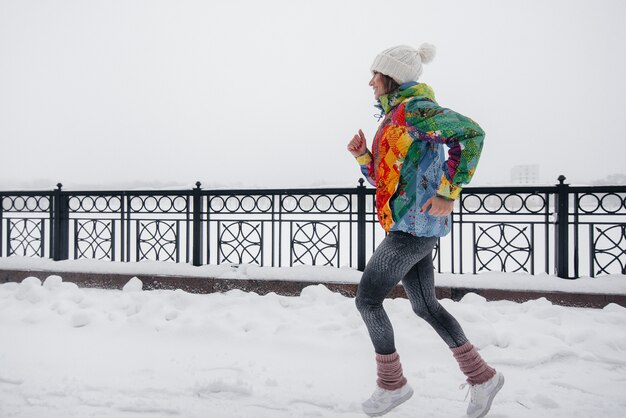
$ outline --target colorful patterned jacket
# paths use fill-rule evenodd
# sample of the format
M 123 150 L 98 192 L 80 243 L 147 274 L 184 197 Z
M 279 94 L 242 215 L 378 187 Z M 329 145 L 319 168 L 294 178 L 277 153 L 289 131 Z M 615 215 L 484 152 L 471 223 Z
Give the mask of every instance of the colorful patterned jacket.
M 379 97 L 379 105 L 386 114 L 374 138 L 371 151 L 357 158 L 364 175 L 370 183 L 376 187 L 376 203 L 379 222 L 386 231 L 402 231 L 418 236 L 444 236 L 450 232 L 450 217 L 437 217 L 419 211 L 428 199 L 436 194 L 448 199 L 458 199 L 462 185 L 469 183 L 475 171 L 483 145 L 484 133 L 480 126 L 470 119 L 453 111 L 439 106 L 436 102 L 432 88 L 425 84 L 410 82 L 402 85 L 398 91 Z M 447 161 L 444 157 L 444 146 L 448 148 Z

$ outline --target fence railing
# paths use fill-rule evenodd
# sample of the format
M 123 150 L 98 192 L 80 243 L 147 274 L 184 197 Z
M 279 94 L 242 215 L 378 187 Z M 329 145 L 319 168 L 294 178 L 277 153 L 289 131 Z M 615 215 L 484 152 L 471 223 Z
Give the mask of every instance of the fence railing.
M 60 183 L 54 191 L 0 192 L 0 257 L 21 256 L 47 257 L 57 260 L 84 258 L 125 262 L 151 260 L 191 263 L 195 265 L 228 263 L 239 264 L 246 263 L 277 267 L 303 264 L 357 267 L 361 271 L 385 233 L 378 225 L 375 210 L 375 191 L 364 186 L 361 179 L 356 188 L 232 190 L 202 190 L 199 183 L 191 190 L 162 191 L 64 191 Z M 453 210 L 451 234 L 439 240 L 434 256 L 437 270 L 455 273 L 501 271 L 543 272 L 565 278 L 606 274 L 626 274 L 626 186 L 573 187 L 565 184 L 562 175 L 558 185 L 549 187 L 467 187 Z

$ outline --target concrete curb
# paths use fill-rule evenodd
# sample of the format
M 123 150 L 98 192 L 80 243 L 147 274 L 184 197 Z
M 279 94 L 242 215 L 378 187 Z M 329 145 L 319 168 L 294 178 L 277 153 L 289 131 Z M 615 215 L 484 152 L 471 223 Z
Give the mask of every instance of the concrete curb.
M 298 296 L 305 287 L 313 285 L 322 284 L 330 290 L 348 297 L 355 297 L 357 285 L 352 283 L 243 279 L 224 279 L 205 277 L 193 277 L 160 275 L 69 272 L 44 270 L 0 269 L 0 283 L 19 282 L 30 275 L 43 279 L 50 275 L 60 275 L 64 281 L 76 283 L 79 287 L 110 289 L 121 289 L 133 277 L 139 278 L 144 284 L 144 290 L 179 289 L 192 293 L 206 293 L 223 292 L 235 289 L 264 295 L 272 292 L 283 296 Z M 544 297 L 554 304 L 573 307 L 602 308 L 611 303 L 626 307 L 626 295 L 586 293 L 575 293 L 548 291 L 491 289 L 456 287 L 438 287 L 435 292 L 440 300 L 446 298 L 458 301 L 468 293 L 475 293 L 490 301 L 507 300 L 519 303 Z M 391 298 L 406 297 L 403 287 L 399 286 L 388 296 Z

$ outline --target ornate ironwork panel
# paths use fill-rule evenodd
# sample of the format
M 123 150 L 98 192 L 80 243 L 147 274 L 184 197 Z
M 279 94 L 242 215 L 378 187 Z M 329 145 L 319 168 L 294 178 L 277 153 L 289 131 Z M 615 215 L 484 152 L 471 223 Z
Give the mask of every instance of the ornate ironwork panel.
M 545 193 L 532 191 L 528 192 L 517 192 L 503 193 L 502 191 L 496 192 L 477 193 L 467 189 L 464 189 L 461 199 L 461 206 L 457 209 L 457 213 L 464 213 L 470 215 L 474 215 L 478 214 L 520 215 L 525 214 L 529 215 L 544 214 L 549 204 L 548 197 Z
M 152 221 L 137 221 L 137 260 L 169 261 L 179 262 L 179 243 L 178 239 L 179 235 L 179 223 L 158 220 Z
M 609 274 L 626 274 L 626 224 L 609 226 L 595 226 L 595 237 L 593 240 L 593 264 L 596 268 L 593 275 L 604 273 Z
M 51 195 L 40 192 L 30 193 L 1 193 L 0 198 L 1 202 L 0 213 L 0 256 L 4 255 L 37 256 L 44 257 L 51 246 L 46 246 L 46 239 L 50 238 L 50 223 Z
M 203 205 L 205 209 L 203 215 L 205 224 L 206 262 L 210 263 L 215 262 L 220 263 L 225 262 L 241 264 L 246 263 L 261 265 L 273 264 L 273 250 L 274 240 L 278 235 L 276 231 L 278 223 L 275 209 L 276 205 L 276 198 L 272 192 L 257 192 L 251 191 L 250 193 L 234 194 L 230 192 L 206 193 L 207 204 Z
M 3 211 L 8 213 L 12 212 L 21 213 L 45 213 L 49 211 L 51 207 L 51 203 L 50 196 L 42 195 L 10 195 L 2 197 L 2 207 Z
M 156 192 L 150 193 L 144 192 L 128 193 L 124 204 L 125 210 L 125 237 L 126 259 L 130 261 L 132 248 L 136 247 L 135 256 L 137 261 L 145 260 L 168 261 L 179 262 L 182 256 L 186 263 L 190 261 L 191 245 L 191 191 L 185 193 L 177 192 Z
M 491 271 L 516 272 L 520 271 L 529 272 L 531 257 L 533 250 L 531 241 L 527 235 L 529 232 L 527 226 L 521 227 L 515 225 L 505 224 L 497 224 L 484 228 L 478 224 L 479 231 L 475 241 L 475 249 L 476 259 L 479 265 L 478 271 L 486 270 Z
M 114 240 L 114 222 L 106 220 L 86 220 L 82 221 L 76 220 L 75 225 L 75 258 L 85 258 L 102 260 L 105 259 L 114 260 L 113 244 Z
M 351 200 L 349 195 L 336 195 L 334 196 L 322 194 L 318 195 L 307 194 L 303 195 L 287 194 L 281 198 L 281 209 L 286 213 L 317 213 L 324 214 L 331 213 L 336 214 L 349 212 L 351 208 Z
M 325 258 L 329 257 L 332 265 L 337 265 L 342 258 L 351 265 L 356 262 L 357 253 L 353 249 L 356 242 L 356 217 L 354 189 L 302 190 L 293 190 L 277 190 L 247 191 L 237 194 L 226 191 L 214 191 L 206 193 L 207 204 L 203 205 L 206 225 L 205 233 L 207 245 L 206 258 L 209 263 L 217 261 L 242 262 L 262 265 L 281 266 L 285 265 L 308 263 L 329 264 Z M 333 254 L 329 255 L 329 249 L 324 249 L 321 256 L 315 248 L 326 245 L 320 242 L 310 244 L 304 235 L 314 223 L 334 225 L 334 233 L 336 237 L 346 236 L 343 240 L 337 238 L 333 244 Z M 296 233 L 293 225 L 298 225 Z
M 209 210 L 213 213 L 220 213 L 239 214 L 243 213 L 250 214 L 267 214 L 272 212 L 274 207 L 274 201 L 273 196 L 264 194 L 256 196 L 257 195 L 211 195 L 209 201 Z
M 75 196 L 70 196 L 68 207 L 72 213 L 97 214 L 111 214 L 120 213 L 122 206 L 122 196 L 118 195 L 79 195 Z
M 42 220 L 24 219 L 18 219 L 16 220 L 8 219 L 8 255 L 33 256 L 43 256 L 44 229 Z
M 157 214 L 161 215 L 166 214 L 183 214 L 189 211 L 189 195 L 169 195 L 160 193 L 160 194 L 147 195 L 142 193 L 142 194 L 129 196 L 129 211 L 134 213 L 151 214 Z
M 71 221 L 69 231 L 71 241 L 69 245 L 73 248 L 73 258 L 84 258 L 115 261 L 130 261 L 124 257 L 124 250 L 125 238 L 127 231 L 124 224 L 126 213 L 124 209 L 124 192 L 112 192 L 114 193 L 89 194 L 81 193 L 68 195 L 67 208 Z
M 454 208 L 452 234 L 441 241 L 452 240 L 452 251 L 440 251 L 439 256 L 448 261 L 452 272 L 466 272 L 471 263 L 472 272 L 491 271 L 527 272 L 533 274 L 538 259 L 546 273 L 550 272 L 551 257 L 550 244 L 554 231 L 555 189 L 546 187 L 501 187 L 499 188 L 472 188 L 464 189 L 459 202 Z
M 292 259 L 292 263 L 313 265 L 338 266 L 338 258 L 339 240 L 338 225 L 330 226 L 322 222 L 311 222 L 301 223 L 295 222 L 293 225 L 293 231 L 291 243 Z
M 220 223 L 220 230 L 218 243 L 220 258 L 217 263 L 224 262 L 240 264 L 246 263 L 262 265 L 263 225 L 261 222 L 251 222 L 237 221 L 239 222 Z
M 577 199 L 576 206 L 580 214 L 599 216 L 600 215 L 609 215 L 626 214 L 626 193 L 622 192 L 582 192 L 577 195 Z
M 580 272 L 588 270 L 591 277 L 601 274 L 624 274 L 624 265 L 626 265 L 626 240 L 624 236 L 624 218 L 626 214 L 626 192 L 623 187 L 609 186 L 600 187 L 572 187 L 574 201 L 572 218 L 570 221 L 574 228 L 574 258 L 578 261 L 574 262 L 575 277 L 579 276 Z M 580 255 L 589 254 L 588 258 Z

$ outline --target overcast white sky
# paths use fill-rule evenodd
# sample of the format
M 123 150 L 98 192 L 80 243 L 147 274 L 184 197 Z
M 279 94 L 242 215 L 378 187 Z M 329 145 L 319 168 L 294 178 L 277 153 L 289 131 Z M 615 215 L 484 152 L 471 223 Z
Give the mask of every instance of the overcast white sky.
M 487 132 L 484 152 L 473 184 L 508 184 L 512 166 L 539 163 L 541 179 L 550 185 L 562 173 L 572 182 L 586 182 L 625 172 L 625 157 L 626 37 L 626 2 L 615 0 L 348 1 L 232 0 L 217 1 L 109 0 L 0 0 L 0 188 L 33 187 L 53 188 L 58 181 L 71 189 L 92 186 L 102 188 L 130 185 L 191 187 L 198 179 L 204 186 L 265 187 L 356 185 L 360 171 L 344 146 L 360 127 L 371 140 L 377 126 L 369 69 L 375 54 L 392 45 L 431 42 L 438 47 L 438 56 L 425 69 L 421 80 L 434 87 L 439 103 L 475 119 Z

